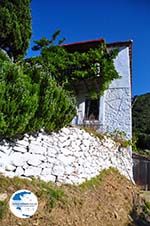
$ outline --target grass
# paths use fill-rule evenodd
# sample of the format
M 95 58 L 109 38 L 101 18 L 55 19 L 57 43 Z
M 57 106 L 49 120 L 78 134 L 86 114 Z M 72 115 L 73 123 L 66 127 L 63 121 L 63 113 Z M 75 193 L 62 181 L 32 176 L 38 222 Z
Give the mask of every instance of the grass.
M 99 186 L 104 180 L 104 178 L 108 175 L 115 173 L 118 173 L 118 170 L 114 168 L 110 167 L 110 168 L 106 170 L 105 168 L 98 176 L 94 177 L 89 180 L 86 181 L 80 185 L 78 186 L 82 189 L 88 189 Z
M 4 219 L 3 218 L 7 210 L 7 202 L 5 201 L 0 201 L 0 219 Z
M 143 206 L 143 210 L 145 214 L 150 214 L 150 202 L 145 201 L 144 204 L 146 205 Z
M 118 144 L 123 148 L 128 148 L 126 147 L 132 146 L 133 149 L 136 149 L 135 142 L 131 140 L 127 140 L 126 138 L 126 134 L 124 132 L 118 131 L 117 130 L 111 133 L 102 133 L 99 131 L 98 131 L 93 127 L 83 126 L 82 129 L 83 129 L 91 135 L 97 138 L 101 141 L 108 137 L 109 138 L 110 138 Z
M 65 201 L 65 195 L 63 190 L 58 188 L 50 188 L 50 187 L 44 191 L 44 195 L 46 196 L 48 202 L 48 206 L 51 208 L 54 208 L 56 205 L 58 201 L 63 202 Z
M 109 170 L 104 170 L 97 176 L 89 180 L 78 186 L 72 185 L 62 185 L 58 186 L 52 183 L 47 183 L 38 179 L 34 179 L 30 180 L 14 177 L 16 178 L 10 178 L 0 175 L 0 193 L 6 193 L 7 197 L 5 201 L 0 201 L 0 225 L 3 226 L 9 225 L 10 226 L 22 225 L 23 226 L 30 225 L 55 226 L 60 225 L 64 226 L 83 225 L 83 226 L 90 225 L 99 225 L 99 221 L 102 221 L 102 225 L 110 225 L 113 220 L 116 222 L 115 226 L 122 226 L 121 222 L 126 220 L 126 215 L 128 214 L 128 210 L 125 208 L 127 203 L 130 212 L 132 197 L 131 201 L 126 199 L 127 193 L 130 200 L 131 188 L 132 184 L 125 178 L 118 173 L 118 171 L 113 168 L 107 169 Z M 31 191 L 37 196 L 38 200 L 38 209 L 36 213 L 30 218 L 25 221 L 17 218 L 13 215 L 9 209 L 8 205 L 11 195 L 15 192 L 21 189 L 26 189 Z M 120 218 L 116 219 L 112 213 L 110 220 L 109 212 L 113 212 L 116 207 L 118 209 L 123 208 L 123 212 Z
M 97 138 L 99 138 L 99 140 L 103 140 L 105 137 L 106 136 L 102 133 L 101 133 L 94 128 L 95 127 L 82 126 L 81 128 L 91 135 Z
M 7 192 L 5 193 L 10 194 L 9 197 L 13 194 L 12 193 L 18 190 L 22 189 L 26 189 L 30 190 L 35 193 L 36 196 L 46 200 L 46 206 L 50 209 L 54 208 L 59 201 L 60 201 L 64 202 L 65 196 L 64 191 L 60 188 L 53 184 L 51 182 L 47 183 L 41 180 L 33 178 L 29 180 L 30 179 L 26 179 L 15 177 L 13 179 L 0 175 L 0 193 Z M 0 201 L 0 219 L 2 219 L 4 217 L 8 200 L 6 200 L 7 202 Z

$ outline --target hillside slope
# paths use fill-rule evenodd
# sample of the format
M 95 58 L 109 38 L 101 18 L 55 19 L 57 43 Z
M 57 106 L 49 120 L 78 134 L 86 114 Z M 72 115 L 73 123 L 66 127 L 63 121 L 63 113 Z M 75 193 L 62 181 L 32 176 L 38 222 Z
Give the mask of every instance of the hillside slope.
M 143 149 L 150 149 L 150 93 L 149 93 L 134 97 L 133 104 L 132 114 L 133 118 L 133 131 L 136 135 L 138 139 L 137 144 L 138 148 Z
M 121 226 L 136 225 L 130 222 L 132 218 L 129 216 L 133 208 L 133 201 L 137 193 L 136 189 L 131 182 L 121 175 L 115 169 L 110 169 L 103 172 L 97 177 L 79 186 L 68 185 L 58 186 L 33 179 L 32 181 L 23 179 L 16 178 L 12 179 L 0 176 L 0 193 L 5 195 L 7 197 L 5 201 L 0 201 L 0 225 L 3 226 L 7 225 L 12 226 L 20 225 L 19 226 L 64 226 Z M 13 192 L 24 188 L 28 189 L 37 195 L 39 204 L 38 210 L 32 218 L 28 219 L 20 219 L 15 217 L 10 211 L 8 205 L 9 199 Z

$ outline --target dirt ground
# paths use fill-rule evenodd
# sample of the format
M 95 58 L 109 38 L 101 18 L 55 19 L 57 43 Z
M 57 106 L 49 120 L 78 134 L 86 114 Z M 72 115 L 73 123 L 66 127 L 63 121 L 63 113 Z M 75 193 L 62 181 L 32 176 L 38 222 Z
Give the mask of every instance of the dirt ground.
M 7 194 L 6 203 L 6 209 L 3 204 L 0 208 L 0 226 L 73 226 L 124 226 L 131 225 L 132 221 L 130 214 L 132 211 L 134 198 L 137 194 L 137 190 L 133 184 L 115 170 L 111 169 L 111 170 L 106 171 L 96 178 L 79 186 L 64 185 L 62 186 L 56 186 L 49 183 L 47 184 L 37 180 L 30 181 L 16 178 L 14 179 L 6 178 L 0 175 L 0 194 Z M 9 199 L 13 192 L 14 192 L 20 189 L 28 189 L 36 194 L 38 198 L 39 206 L 37 212 L 29 219 L 21 219 L 14 216 L 11 212 L 8 205 Z

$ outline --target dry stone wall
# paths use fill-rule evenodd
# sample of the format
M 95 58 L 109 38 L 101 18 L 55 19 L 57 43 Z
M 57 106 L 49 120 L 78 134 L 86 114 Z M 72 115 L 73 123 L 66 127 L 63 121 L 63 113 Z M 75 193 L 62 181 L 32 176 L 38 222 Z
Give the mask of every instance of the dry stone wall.
M 118 169 L 120 173 L 132 180 L 133 176 L 132 171 L 132 158 L 130 152 L 127 148 L 121 148 L 113 141 L 109 138 L 104 139 L 100 141 L 100 140 L 81 129 L 74 127 L 70 127 L 68 128 L 64 128 L 57 133 L 53 133 L 49 135 L 43 132 L 40 132 L 34 136 L 26 134 L 22 140 L 11 141 L 2 140 L 0 143 L 0 172 L 7 176 L 14 177 L 14 176 L 25 177 L 37 177 L 43 180 L 64 183 L 75 184 L 79 184 L 99 174 L 102 170 L 110 167 L 114 167 Z

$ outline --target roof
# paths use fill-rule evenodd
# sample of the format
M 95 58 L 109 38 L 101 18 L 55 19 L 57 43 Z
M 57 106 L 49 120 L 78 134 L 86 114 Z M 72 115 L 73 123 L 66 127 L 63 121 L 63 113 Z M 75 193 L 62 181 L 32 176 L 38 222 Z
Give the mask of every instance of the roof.
M 77 51 L 79 50 L 91 48 L 96 47 L 101 43 L 105 43 L 105 40 L 103 38 L 99 38 L 101 39 L 89 40 L 78 42 L 71 43 L 67 44 L 63 44 L 64 47 L 68 49 L 68 50 L 74 52 L 72 51 Z M 109 43 L 106 43 L 106 45 L 108 48 L 115 47 L 121 47 L 126 46 L 130 47 L 131 44 L 132 46 L 132 40 L 127 40 L 129 41 L 121 41 Z
M 65 44 L 63 45 L 67 50 L 71 52 L 78 51 L 83 52 L 91 48 L 97 47 L 100 43 L 105 43 L 104 39 L 100 38 L 102 39 L 90 40 L 84 41 L 71 43 L 69 44 Z

